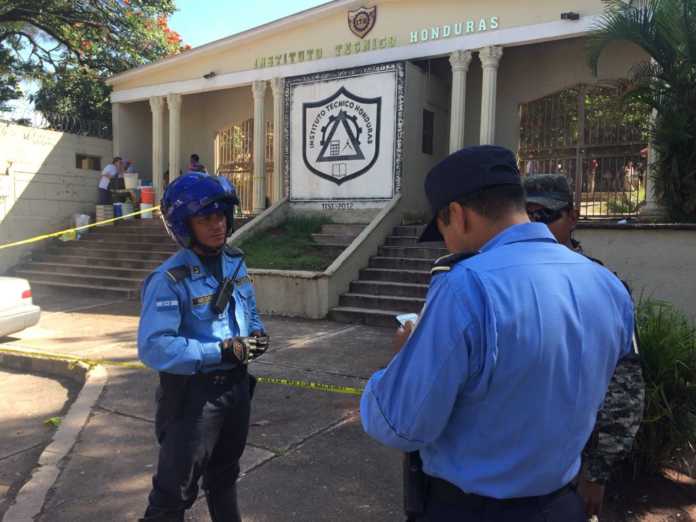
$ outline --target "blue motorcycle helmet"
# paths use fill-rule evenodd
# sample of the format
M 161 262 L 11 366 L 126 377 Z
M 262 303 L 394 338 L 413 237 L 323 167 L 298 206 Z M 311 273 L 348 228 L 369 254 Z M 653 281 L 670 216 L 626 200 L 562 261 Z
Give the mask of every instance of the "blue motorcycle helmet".
M 167 187 L 161 200 L 160 209 L 163 222 L 170 237 L 182 248 L 191 248 L 196 242 L 188 221 L 194 216 L 202 216 L 220 212 L 225 215 L 227 222 L 227 237 L 233 233 L 233 225 L 234 207 L 240 203 L 234 186 L 227 178 L 196 172 L 190 172 L 177 178 Z

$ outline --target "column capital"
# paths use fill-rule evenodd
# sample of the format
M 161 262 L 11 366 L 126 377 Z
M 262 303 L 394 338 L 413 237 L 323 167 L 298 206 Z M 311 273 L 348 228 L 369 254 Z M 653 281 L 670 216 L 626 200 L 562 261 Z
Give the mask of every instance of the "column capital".
M 458 50 L 451 53 L 449 59 L 450 64 L 453 71 L 460 71 L 467 72 L 472 58 L 472 51 L 466 51 Z
M 164 97 L 158 96 L 154 96 L 149 98 L 149 104 L 151 112 L 154 113 L 161 112 L 164 106 Z
M 497 68 L 500 60 L 503 55 L 503 48 L 499 46 L 488 46 L 490 47 L 481 48 L 479 51 L 479 57 L 481 61 L 483 68 Z
M 258 101 L 263 101 L 265 96 L 265 92 L 267 87 L 267 82 L 264 80 L 256 80 L 252 82 L 252 89 L 253 97 L 255 101 L 260 100 Z
M 278 97 L 283 96 L 285 83 L 285 79 L 282 77 L 276 77 L 271 79 L 271 86 L 274 97 Z
M 182 95 L 175 93 L 171 93 L 167 95 L 167 103 L 169 107 L 170 111 L 173 110 L 179 110 L 181 106 L 182 102 Z

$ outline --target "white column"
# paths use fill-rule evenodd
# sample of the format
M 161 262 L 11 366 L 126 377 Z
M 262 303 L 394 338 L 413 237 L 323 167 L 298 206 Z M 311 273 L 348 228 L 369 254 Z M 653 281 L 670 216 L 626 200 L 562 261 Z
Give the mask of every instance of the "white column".
M 169 181 L 170 183 L 179 176 L 180 166 L 181 128 L 180 129 L 181 116 L 182 94 L 167 94 L 167 101 L 169 112 Z
M 163 120 L 164 98 L 159 96 L 155 96 L 148 99 L 152 116 L 152 175 L 153 187 L 155 192 L 156 202 L 159 202 L 163 194 L 164 187 L 163 182 L 164 165 L 163 158 Z
M 271 79 L 271 84 L 273 95 L 273 163 L 274 167 L 273 180 L 273 187 L 272 194 L 274 203 L 283 198 L 283 146 L 282 139 L 284 127 L 283 123 L 284 119 L 284 79 L 279 77 Z
M 252 85 L 252 90 L 254 103 L 253 170 L 253 214 L 261 213 L 265 208 L 266 189 L 265 184 L 265 115 L 264 105 L 266 86 L 266 81 L 262 80 L 255 80 Z
M 113 152 L 112 156 L 117 156 L 121 154 L 121 142 L 120 138 L 121 126 L 120 116 L 122 105 L 121 103 L 112 103 L 112 142 Z
M 496 100 L 497 92 L 497 77 L 499 61 L 503 54 L 503 47 L 492 46 L 480 49 L 479 54 L 483 70 L 482 95 L 482 101 L 480 131 L 480 145 L 493 144 L 495 139 Z
M 646 198 L 645 205 L 640 210 L 641 217 L 650 220 L 664 218 L 665 211 L 658 205 L 654 187 L 654 182 L 652 178 L 654 171 L 654 166 L 659 160 L 657 152 L 650 140 L 646 161 L 646 171 L 645 194 Z M 651 113 L 650 123 L 652 129 L 657 115 L 656 110 Z
M 449 149 L 450 153 L 457 151 L 464 147 L 465 137 L 465 122 L 466 88 L 467 75 L 472 56 L 471 51 L 456 51 L 451 54 L 449 59 L 452 70 L 452 85 L 450 119 L 450 145 Z

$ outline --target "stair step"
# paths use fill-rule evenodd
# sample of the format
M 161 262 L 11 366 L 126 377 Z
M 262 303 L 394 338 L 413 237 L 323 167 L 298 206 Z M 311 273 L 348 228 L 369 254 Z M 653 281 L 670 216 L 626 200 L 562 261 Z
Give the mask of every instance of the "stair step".
M 82 295 L 97 295 L 101 297 L 110 297 L 134 300 L 139 299 L 140 293 L 138 289 L 117 287 L 96 286 L 94 285 L 74 283 L 68 283 L 46 280 L 36 278 L 30 280 L 32 291 L 38 293 L 45 289 L 53 289 L 58 288 L 65 292 L 71 292 Z
M 131 278 L 99 275 L 95 276 L 83 273 L 79 274 L 60 272 L 53 272 L 41 270 L 29 269 L 15 269 L 16 275 L 30 280 L 30 283 L 34 279 L 42 281 L 52 281 L 58 283 L 79 284 L 85 284 L 89 286 L 108 287 L 116 287 L 121 286 L 125 288 L 138 290 L 143 280 L 142 278 Z
M 372 326 L 376 326 L 396 328 L 397 324 L 394 317 L 402 312 L 396 311 L 374 310 L 356 307 L 346 307 L 340 306 L 332 309 L 329 313 L 330 318 L 335 321 L 347 323 L 358 323 Z
M 87 257 L 56 254 L 50 254 L 41 252 L 32 253 L 30 262 L 80 265 L 84 267 L 111 267 L 139 269 L 152 271 L 162 263 L 158 260 L 128 259 L 122 259 L 110 257 L 97 257 L 91 256 Z
M 341 246 L 345 248 L 352 243 L 356 236 L 350 235 L 341 235 L 319 234 L 311 234 L 312 239 L 319 245 L 336 246 Z
M 412 312 L 419 313 L 425 303 L 425 299 L 418 299 L 409 297 L 387 296 L 379 296 L 368 294 L 349 293 L 342 294 L 339 301 L 339 306 L 344 307 L 361 308 L 373 310 L 398 310 L 402 313 Z
M 370 259 L 369 266 L 371 268 L 379 268 L 398 269 L 413 270 L 430 271 L 433 264 L 433 259 L 423 259 L 413 258 L 413 259 L 397 257 L 374 256 Z
M 393 235 L 398 236 L 413 236 L 420 237 L 420 236 L 425 228 L 425 225 L 399 225 L 394 228 Z
M 334 235 L 346 235 L 355 237 L 360 234 L 366 225 L 362 224 L 335 224 L 330 224 L 322 225 L 321 234 Z
M 448 251 L 442 246 L 381 246 L 378 250 L 378 255 L 386 257 L 399 257 L 413 259 L 429 259 L 434 260 L 448 254 Z
M 82 237 L 80 241 L 97 242 L 110 242 L 133 243 L 165 243 L 173 245 L 174 243 L 169 236 L 163 233 L 161 234 L 140 234 L 132 232 L 120 234 L 112 233 L 107 234 L 99 232 L 91 232 Z
M 144 260 L 155 260 L 164 261 L 174 254 L 176 250 L 167 251 L 157 250 L 124 249 L 120 248 L 114 248 L 110 245 L 102 247 L 79 245 L 64 245 L 47 249 L 46 253 L 51 254 L 89 257 L 90 256 L 109 256 L 121 259 L 131 259 L 135 257 Z
M 392 235 L 387 237 L 385 242 L 385 246 L 415 245 L 418 244 L 418 236 Z
M 102 248 L 117 249 L 126 251 L 130 250 L 168 252 L 175 253 L 179 248 L 172 242 L 151 243 L 145 242 L 127 241 L 118 241 L 109 239 L 103 240 L 91 240 L 87 238 L 74 243 L 82 243 L 83 246 L 90 248 Z M 73 247 L 73 243 L 64 245 L 66 248 Z
M 24 270 L 39 270 L 43 272 L 57 272 L 73 274 L 80 274 L 90 276 L 108 276 L 121 277 L 129 279 L 145 279 L 153 270 L 141 269 L 136 269 L 124 267 L 102 266 L 92 266 L 80 264 L 45 262 L 31 262 Z
M 428 288 L 428 284 L 398 283 L 394 282 L 380 281 L 359 280 L 351 282 L 350 287 L 350 293 L 368 294 L 383 296 L 411 297 L 414 298 L 425 298 Z
M 431 277 L 430 271 L 423 271 L 396 269 L 376 268 L 366 268 L 360 270 L 359 278 L 362 280 L 375 281 L 390 281 L 398 283 L 410 283 L 429 284 Z

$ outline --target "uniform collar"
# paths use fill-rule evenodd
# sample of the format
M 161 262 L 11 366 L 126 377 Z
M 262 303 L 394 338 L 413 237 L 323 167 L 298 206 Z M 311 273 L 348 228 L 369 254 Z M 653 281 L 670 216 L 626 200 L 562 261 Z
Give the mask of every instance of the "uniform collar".
M 189 249 L 185 249 L 185 260 L 190 269 L 191 279 L 195 280 L 205 278 L 209 275 L 206 270 L 197 254 L 193 250 Z
M 510 226 L 488 241 L 479 251 L 483 253 L 508 244 L 522 242 L 540 241 L 541 242 L 557 242 L 555 238 L 547 226 L 542 223 L 524 223 Z

